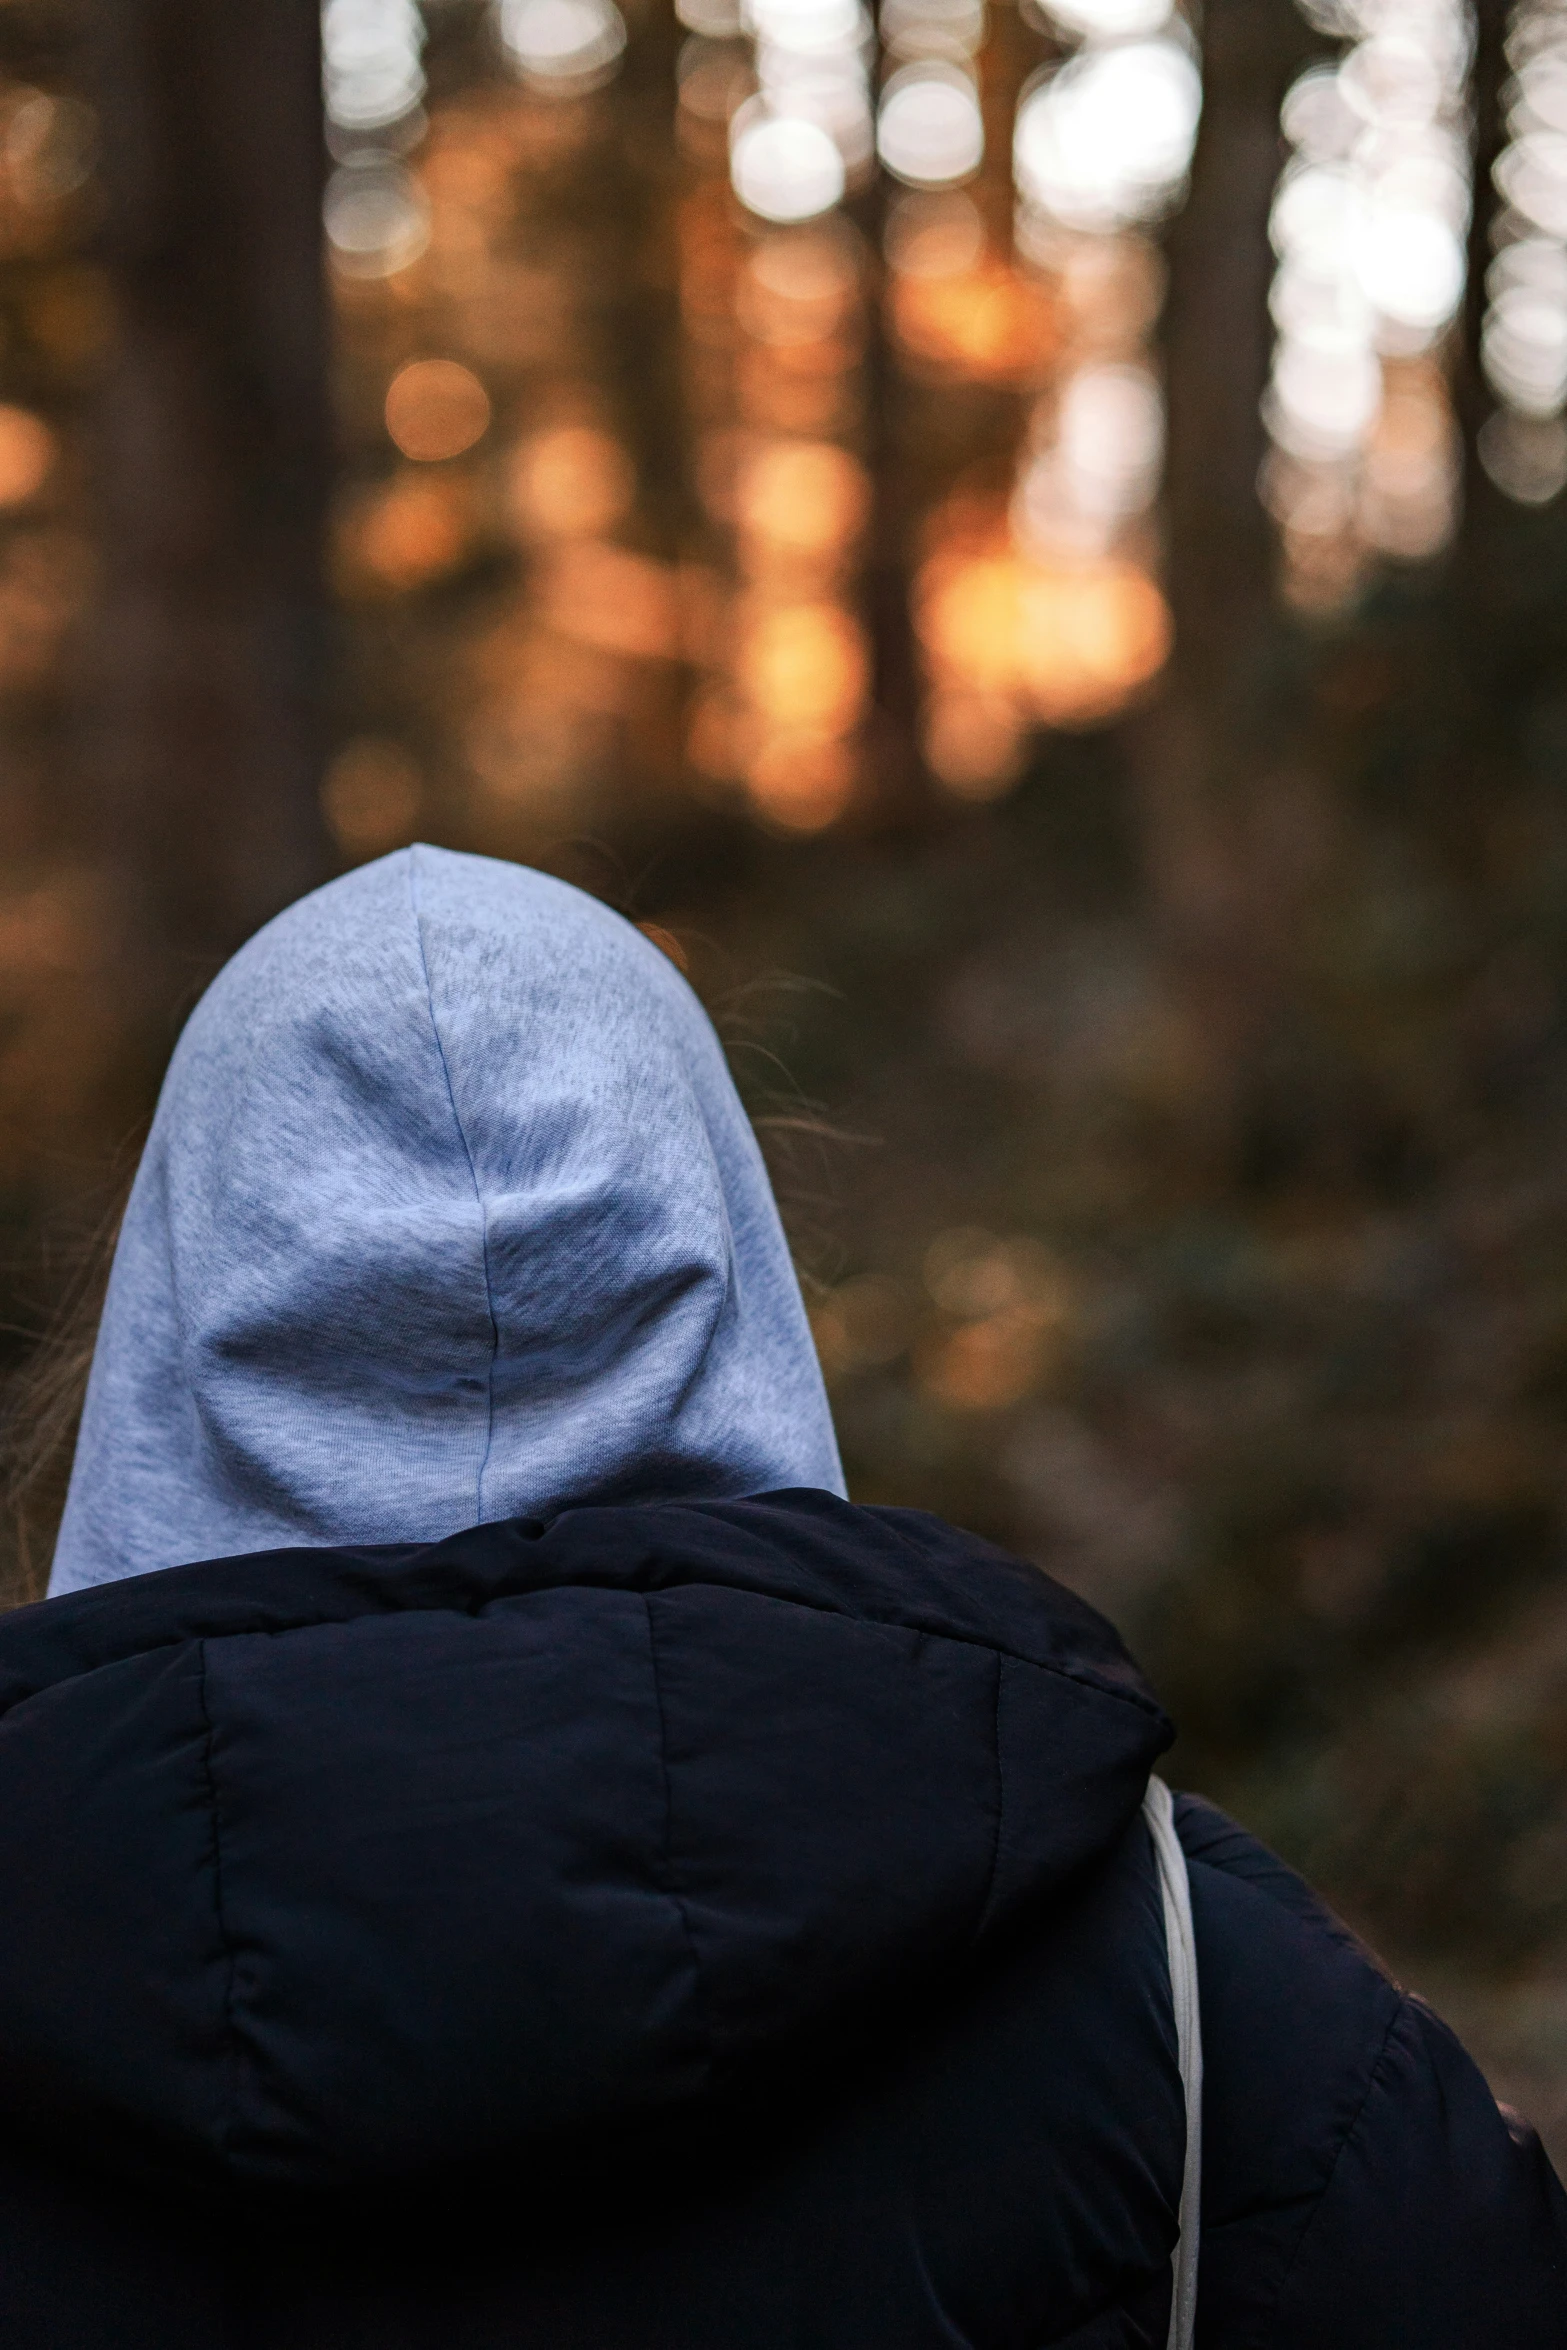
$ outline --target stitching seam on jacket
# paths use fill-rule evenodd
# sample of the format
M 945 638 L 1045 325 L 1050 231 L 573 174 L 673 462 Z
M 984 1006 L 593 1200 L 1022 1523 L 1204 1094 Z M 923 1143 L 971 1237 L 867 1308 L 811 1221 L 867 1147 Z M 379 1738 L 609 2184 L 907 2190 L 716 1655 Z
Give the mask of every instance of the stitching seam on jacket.
M 673 1850 L 673 1799 L 667 1740 L 667 1725 L 651 1596 L 643 1593 L 652 1686 L 657 1719 L 660 1765 L 664 1798 L 664 1844 L 663 1857 L 664 1891 L 674 1906 L 690 1958 L 697 2006 L 708 2005 L 702 1962 L 686 1902 L 679 1888 Z M 709 2008 L 706 2035 L 706 2068 L 710 2077 L 717 2067 L 712 2016 Z
M 1154 1722 L 1164 1722 L 1163 1710 L 1153 1699 L 1120 1688 L 1088 1671 L 1018 1653 L 1001 1641 L 937 1625 L 832 1606 L 824 1602 L 694 1576 L 683 1583 L 660 1586 L 652 1595 L 632 1584 L 581 1578 L 485 1592 L 466 1602 L 430 1598 L 398 1607 L 362 1605 L 342 1612 L 321 1611 L 279 1624 L 236 1623 L 231 1629 L 201 1633 L 186 1625 L 162 1638 L 107 1649 L 100 1655 L 70 1663 L 57 1674 L 27 1686 L 0 1707 L 0 1718 L 43 1692 L 134 1656 L 155 1654 L 194 1641 L 246 1636 L 282 1637 L 295 1632 L 382 1618 L 391 1614 L 481 1615 L 496 1603 L 564 1590 L 621 1591 L 647 1599 L 663 1590 L 731 1592 L 803 1609 L 875 1631 L 912 1634 L 977 1649 L 1032 1670 L 1047 1673 L 1106 1699 L 1133 1707 Z
M 219 1942 L 224 1955 L 225 1974 L 222 2010 L 228 2080 L 228 2115 L 219 2122 L 218 2149 L 223 2152 L 238 2123 L 239 2048 L 234 2015 L 237 1954 L 225 1919 L 220 1812 L 214 1761 L 215 1727 L 209 1702 L 207 1641 L 202 1640 L 199 1644 L 198 1701 L 204 1727 L 203 1768 L 211 1824 L 214 1915 Z
M 477 1521 L 483 1522 L 484 1482 L 493 1441 L 495 1374 L 500 1348 L 491 1274 L 487 1207 L 479 1183 L 474 1158 L 456 1105 L 449 1064 L 437 1019 L 418 897 L 416 850 L 409 850 L 409 882 L 410 904 L 433 1037 L 456 1132 L 468 1167 L 481 1227 L 481 1259 L 491 1343 L 486 1385 L 486 1418 L 484 1447 L 476 1479 L 475 1507 Z
M 1272 2302 L 1271 2315 L 1276 2321 L 1303 2254 L 1307 2240 L 1327 2201 L 1346 2151 L 1358 2128 L 1387 2060 L 1389 2043 L 1408 2004 L 1407 1996 L 1400 1996 L 1383 2034 L 1363 2092 L 1345 2128 L 1323 2186 L 1311 2203 L 1289 2260 L 1282 2273 Z
M 974 1941 L 978 1941 L 988 1923 L 994 1903 L 1002 1844 L 1006 1790 L 1002 1746 L 1002 1706 L 1006 1659 L 997 1651 L 994 1670 L 993 1745 L 996 1780 L 996 1808 L 994 1832 L 987 1880 L 974 1931 Z

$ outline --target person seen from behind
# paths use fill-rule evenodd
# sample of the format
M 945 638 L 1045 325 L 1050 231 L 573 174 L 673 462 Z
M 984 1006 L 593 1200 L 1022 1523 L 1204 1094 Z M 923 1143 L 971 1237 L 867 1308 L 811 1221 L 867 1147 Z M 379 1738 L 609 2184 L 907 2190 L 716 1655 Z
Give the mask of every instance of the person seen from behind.
M 922 1512 L 849 1502 L 799 1292 L 757 1148 L 704 1012 L 669 960 L 611 911 L 537 872 L 420 846 L 362 868 L 292 907 L 229 963 L 192 1016 L 174 1056 L 118 1241 L 47 1598 L 0 1621 L 0 2340 L 7 2350 L 1295 2350 L 1567 2350 L 1567 2201 L 1532 2131 L 1502 2110 L 1447 2029 L 1388 1979 L 1299 1879 L 1205 1802 L 1167 1795 L 1156 1772 L 1172 1728 L 1109 1624 L 1047 1575 Z

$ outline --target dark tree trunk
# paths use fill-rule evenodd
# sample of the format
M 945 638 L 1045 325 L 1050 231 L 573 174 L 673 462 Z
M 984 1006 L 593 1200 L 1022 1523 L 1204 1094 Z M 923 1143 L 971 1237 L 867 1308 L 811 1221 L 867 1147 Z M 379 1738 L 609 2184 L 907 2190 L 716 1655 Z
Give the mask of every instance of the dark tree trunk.
M 1245 680 L 1269 627 L 1273 577 L 1273 544 L 1256 486 L 1267 443 L 1260 410 L 1273 347 L 1268 295 L 1273 265 L 1267 224 L 1282 161 L 1279 109 L 1290 82 L 1312 54 L 1313 37 L 1290 0 L 1208 0 L 1203 12 L 1203 105 L 1188 201 L 1169 238 L 1170 281 L 1164 326 L 1170 427 L 1166 505 L 1170 537 L 1169 584 L 1176 625 L 1176 674 L 1182 683 L 1228 693 Z
M 867 742 L 869 757 L 869 807 L 874 822 L 897 826 L 922 813 L 927 787 L 919 743 L 920 665 L 910 606 L 913 563 L 909 449 L 905 447 L 906 401 L 893 343 L 884 257 L 886 221 L 892 194 L 880 172 L 859 211 L 866 236 L 865 460 L 871 483 L 871 508 L 866 535 L 864 599 L 870 645 L 871 689 Z
M 168 1004 L 272 913 L 330 869 L 317 803 L 326 621 L 321 550 L 330 463 L 320 211 L 322 167 L 318 0 L 217 8 L 207 0 L 117 0 L 95 12 L 96 66 L 104 134 L 104 257 L 115 299 L 118 337 L 102 397 L 99 454 L 105 571 L 93 642 L 90 755 L 101 797 L 105 857 L 120 869 L 141 954 L 141 979 Z
M 1453 372 L 1454 405 L 1463 437 L 1464 545 L 1497 494 L 1478 463 L 1476 444 L 1479 430 L 1494 405 L 1480 365 L 1481 332 L 1487 304 L 1486 277 L 1492 255 L 1491 234 L 1498 202 L 1493 175 L 1506 138 L 1502 93 L 1507 74 L 1505 45 L 1512 0 L 1472 0 L 1476 43 L 1471 78 L 1472 213 L 1468 241 L 1468 278 Z
M 1163 693 L 1136 725 L 1149 883 L 1168 952 L 1171 989 L 1186 1008 L 1193 1057 L 1192 1117 L 1221 1155 L 1234 1140 L 1247 1062 L 1267 1024 L 1273 971 L 1283 944 L 1274 897 L 1278 841 L 1299 829 L 1296 811 L 1271 805 L 1295 791 L 1294 779 L 1279 776 L 1276 703 L 1281 633 L 1275 594 L 1275 549 L 1257 483 L 1267 444 L 1261 409 L 1271 358 L 1269 216 L 1283 156 L 1278 114 L 1288 85 L 1320 45 L 1290 0 L 1205 0 L 1202 34 L 1204 101 L 1188 202 L 1171 233 L 1164 335 L 1169 422 L 1166 504 L 1169 591 L 1175 626 L 1174 652 Z

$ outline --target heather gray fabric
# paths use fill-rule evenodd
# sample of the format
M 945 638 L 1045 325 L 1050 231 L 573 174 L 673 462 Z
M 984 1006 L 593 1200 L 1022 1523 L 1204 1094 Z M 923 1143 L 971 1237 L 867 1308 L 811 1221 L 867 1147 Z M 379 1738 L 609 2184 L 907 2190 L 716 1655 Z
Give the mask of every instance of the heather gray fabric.
M 437 1538 L 469 1524 L 596 1500 L 740 1495 L 795 1485 L 844 1490 L 830 1417 L 788 1252 L 755 1142 L 705 1013 L 669 961 L 628 923 L 569 886 L 517 866 L 417 846 L 360 869 L 294 905 L 232 959 L 193 1014 L 172 1060 L 118 1245 L 50 1587 L 54 1594 L 192 1560 L 298 1543 L 367 1543 Z

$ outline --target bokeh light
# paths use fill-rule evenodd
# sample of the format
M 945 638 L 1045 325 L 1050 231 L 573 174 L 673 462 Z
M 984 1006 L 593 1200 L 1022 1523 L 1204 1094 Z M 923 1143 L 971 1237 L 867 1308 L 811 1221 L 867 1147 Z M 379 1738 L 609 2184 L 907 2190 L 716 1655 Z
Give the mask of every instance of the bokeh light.
M 1025 204 L 1067 227 L 1103 231 L 1155 216 L 1174 200 L 1188 169 L 1201 106 L 1201 79 L 1187 47 L 1172 39 L 1159 39 L 1086 50 L 1040 80 L 1019 106 L 1014 141 L 1014 176 Z
M 940 1233 L 925 1252 L 925 1288 L 945 1321 L 927 1333 L 915 1356 L 919 1384 L 937 1401 L 959 1412 L 1008 1409 L 1038 1387 L 1059 1365 L 1070 1333 L 1072 1298 L 1069 1284 L 1052 1254 L 1032 1238 L 1001 1239 L 982 1229 L 964 1227 Z
M 1164 462 L 1164 396 L 1147 347 L 1163 294 L 1158 252 L 1138 227 L 1176 200 L 1190 160 L 1201 101 L 1189 29 L 1170 7 L 1127 4 L 1050 9 L 1051 39 L 1080 46 L 1021 81 L 1011 157 L 1017 198 L 1015 253 L 996 251 L 979 207 L 960 195 L 907 195 L 889 216 L 886 243 L 895 331 L 911 373 L 1008 385 L 1023 395 L 1010 496 L 959 491 L 928 517 L 914 603 L 925 683 L 921 745 L 929 770 L 955 798 L 984 802 L 1009 789 L 1023 771 L 1034 729 L 1094 727 L 1119 712 L 1159 674 L 1172 640 L 1153 519 Z
M 93 171 L 98 141 L 98 117 L 80 98 L 57 92 L 48 92 L 15 86 L 0 99 L 0 162 L 8 195 L 24 210 L 41 211 L 60 204 L 86 185 Z
M 345 276 L 364 278 L 391 277 L 417 260 L 429 245 L 431 218 L 429 202 L 414 174 L 396 159 L 373 153 L 348 157 L 329 178 L 323 201 L 323 217 L 333 265 Z
M 743 635 L 737 673 L 752 707 L 770 725 L 837 737 L 851 729 L 861 715 L 868 681 L 868 656 L 862 632 L 852 616 L 836 603 L 821 602 L 761 609 L 751 617 Z
M 736 194 L 745 207 L 763 220 L 787 224 L 806 220 L 831 209 L 843 197 L 847 172 L 839 149 L 829 133 L 817 122 L 800 117 L 774 115 L 760 99 L 748 102 L 736 115 L 731 145 L 731 174 Z
M 1040 286 L 990 247 L 979 209 L 965 196 L 905 197 L 888 218 L 886 241 L 892 326 L 906 363 L 921 374 L 1019 386 L 1037 379 L 1058 343 L 1053 306 Z
M 1455 440 L 1439 351 L 1464 297 L 1468 211 L 1465 98 L 1469 26 L 1460 0 L 1381 0 L 1376 9 L 1359 9 L 1344 29 L 1359 35 L 1336 63 L 1312 66 L 1287 93 L 1280 120 L 1292 152 L 1272 206 L 1271 233 L 1278 260 L 1270 301 L 1278 339 L 1264 408 L 1273 447 L 1262 490 L 1280 526 L 1286 594 L 1301 608 L 1331 609 L 1356 592 L 1377 554 L 1414 562 L 1438 553 L 1455 526 L 1457 486 Z
M 621 64 L 626 45 L 626 24 L 613 0 L 501 0 L 500 20 L 503 45 L 514 68 L 529 86 L 547 96 L 576 97 L 595 90 L 612 78 Z
M 877 24 L 886 57 L 895 64 L 920 59 L 937 59 L 963 64 L 970 62 L 986 42 L 987 13 L 983 0 L 884 0 Z
M 1172 15 L 1172 0 L 1045 0 L 1045 13 L 1054 25 L 1069 36 L 1089 39 L 1120 40 L 1143 36 L 1159 31 Z
M 482 384 L 470 369 L 453 360 L 429 359 L 408 363 L 393 379 L 386 396 L 385 413 L 388 435 L 405 456 L 420 462 L 442 461 L 464 453 L 482 438 L 490 422 L 490 402 Z
M 458 484 L 447 477 L 401 472 L 389 482 L 346 502 L 337 523 L 338 580 L 346 592 L 405 594 L 449 574 L 462 562 L 470 540 L 470 514 Z
M 716 39 L 695 33 L 683 43 L 677 59 L 679 130 L 683 145 L 697 154 L 706 153 L 716 141 L 721 152 L 727 141 L 727 127 L 741 106 L 756 93 L 757 85 L 753 62 L 746 47 L 733 38 Z
M 14 508 L 35 497 L 53 470 L 58 452 L 55 436 L 41 419 L 21 407 L 4 405 L 0 407 L 0 508 Z
M 1157 674 L 1169 652 L 1170 620 L 1164 597 L 1147 573 L 1132 564 L 1110 560 L 1053 567 L 998 552 L 989 556 L 932 558 L 919 579 L 918 627 L 935 675 L 994 697 L 1010 695 L 1040 723 L 1068 727 L 1092 724 L 1119 708 L 1130 694 Z
M 1529 416 L 1502 408 L 1485 421 L 1479 436 L 1479 453 L 1489 478 L 1509 497 L 1523 505 L 1543 505 L 1556 497 L 1567 484 L 1567 425 L 1560 416 Z
M 416 0 L 325 0 L 321 18 L 324 96 L 329 122 L 349 132 L 374 132 L 401 121 L 418 106 L 426 88 L 421 58 L 426 31 Z
M 497 0 L 494 18 L 529 112 L 509 130 L 503 105 L 365 132 L 342 152 L 327 198 L 335 270 L 379 302 L 449 305 L 454 355 L 406 361 L 385 393 L 386 428 L 404 466 L 345 499 L 338 523 L 338 576 L 363 606 L 485 576 L 506 534 L 524 565 L 512 610 L 465 654 L 464 756 L 488 807 L 523 812 L 592 804 L 655 689 L 636 681 L 692 665 L 681 739 L 700 788 L 733 793 L 775 831 L 817 831 L 851 809 L 878 753 L 863 599 L 873 489 L 864 454 L 869 254 L 841 205 L 878 163 L 901 190 L 885 206 L 885 301 L 895 366 L 936 400 L 967 384 L 1007 397 L 1022 441 L 1011 496 L 994 498 L 978 541 L 961 498 L 929 516 L 917 598 L 921 745 L 931 771 L 957 798 L 984 799 L 1016 780 L 1032 728 L 1098 724 L 1155 674 L 1169 640 L 1150 519 L 1162 463 L 1162 400 L 1144 352 L 1159 293 L 1151 246 L 1126 223 L 1168 205 L 1188 162 L 1196 112 L 1189 35 L 1168 9 L 1096 7 L 1056 15 L 1057 38 L 1083 44 L 1063 69 L 1022 91 L 1021 156 L 1039 99 L 1092 182 L 1048 212 L 1036 182 L 1022 192 L 1025 256 L 986 224 L 1007 153 L 987 162 L 980 76 L 993 71 L 985 0 L 887 0 L 875 28 L 860 0 L 682 0 L 677 112 L 689 186 L 681 200 L 679 293 L 694 486 L 714 537 L 698 554 L 651 553 L 650 503 L 615 404 L 589 388 L 587 350 L 567 325 L 594 288 L 507 255 L 504 225 L 534 144 L 584 140 L 627 39 L 621 15 L 595 0 Z M 482 443 L 496 399 L 512 407 L 513 351 L 530 353 L 529 429 L 477 469 L 437 470 Z M 588 106 L 542 113 L 534 99 L 585 95 Z M 1028 73 L 1028 51 L 1013 46 L 1008 97 Z
M 841 562 L 863 528 L 869 508 L 870 484 L 862 466 L 846 452 L 832 443 L 781 441 L 760 445 L 743 460 L 736 486 L 735 511 L 738 528 L 744 539 L 761 542 L 767 559 L 816 566 Z
M 739 0 L 676 0 L 675 12 L 679 22 L 699 37 L 720 41 L 732 39 L 740 35 L 744 27 Z
M 564 424 L 531 436 L 513 451 L 508 464 L 509 505 L 513 516 L 525 537 L 593 537 L 613 529 L 633 507 L 637 489 L 636 469 L 624 444 L 603 429 L 584 424 Z
M 912 187 L 949 188 L 975 175 L 984 157 L 984 124 L 973 81 L 957 66 L 935 60 L 904 66 L 890 78 L 883 93 L 877 121 L 877 152 L 884 166 L 896 178 Z
M 1020 546 L 1040 556 L 1105 553 L 1129 519 L 1148 510 L 1157 490 L 1162 466 L 1164 438 L 1163 402 L 1157 383 L 1146 369 L 1123 364 L 1090 364 L 1073 371 L 1039 421 L 1033 452 L 1020 474 L 1013 501 L 1014 532 Z
M 1501 406 L 1480 433 L 1479 453 L 1488 475 L 1506 495 L 1527 506 L 1546 503 L 1567 484 L 1556 421 L 1567 406 L 1567 14 L 1550 0 L 1525 0 L 1514 9 L 1507 50 L 1514 71 L 1506 93 L 1507 142 L 1495 168 L 1496 188 L 1505 202 L 1491 232 L 1497 250 L 1487 275 L 1481 354 L 1486 377 Z

